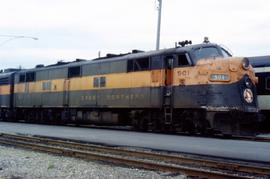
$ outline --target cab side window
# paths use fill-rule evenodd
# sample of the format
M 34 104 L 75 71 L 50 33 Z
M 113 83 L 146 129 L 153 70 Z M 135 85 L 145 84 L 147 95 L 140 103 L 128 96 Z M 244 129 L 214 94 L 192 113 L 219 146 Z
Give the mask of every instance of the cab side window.
M 149 70 L 150 66 L 149 58 L 147 57 L 145 58 L 140 58 L 136 59 L 128 60 L 127 67 L 127 72 L 129 72 L 144 71 Z
M 142 71 L 149 70 L 149 58 L 139 58 L 141 59 L 137 59 L 133 61 L 134 63 L 134 71 Z
M 188 54 L 184 53 L 183 54 L 179 54 L 177 55 L 177 59 L 176 66 L 179 67 L 183 66 L 187 66 L 191 65 L 191 62 L 189 58 Z

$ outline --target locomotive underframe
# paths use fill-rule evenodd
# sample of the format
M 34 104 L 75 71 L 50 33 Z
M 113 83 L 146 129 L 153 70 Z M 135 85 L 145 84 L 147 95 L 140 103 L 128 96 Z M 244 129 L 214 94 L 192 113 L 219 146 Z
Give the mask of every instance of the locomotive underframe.
M 227 112 L 208 111 L 204 109 L 173 109 L 172 123 L 166 123 L 163 109 L 146 109 L 138 108 L 134 109 L 112 108 L 66 108 L 18 108 L 11 110 L 7 108 L 0 108 L 0 119 L 4 121 L 20 121 L 33 123 L 56 124 L 70 124 L 83 125 L 90 124 L 108 126 L 114 125 L 121 126 L 131 126 L 136 130 L 143 131 L 166 132 L 182 132 L 206 134 L 220 133 L 227 134 L 250 134 L 252 132 L 256 131 L 256 114 L 252 113 L 244 113 L 237 111 L 232 112 L 225 111 Z

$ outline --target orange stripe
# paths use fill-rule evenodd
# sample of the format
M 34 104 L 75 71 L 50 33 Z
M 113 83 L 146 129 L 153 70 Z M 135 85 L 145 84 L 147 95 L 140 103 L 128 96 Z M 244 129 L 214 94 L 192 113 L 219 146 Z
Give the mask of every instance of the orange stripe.
M 77 77 L 69 79 L 61 79 L 49 80 L 33 82 L 25 84 L 25 83 L 15 85 L 15 93 L 23 93 L 27 92 L 31 93 L 52 92 L 61 92 L 65 90 L 73 91 L 94 90 L 106 89 L 129 88 L 154 87 L 164 86 L 166 73 L 164 69 L 160 70 L 144 71 L 137 72 L 121 73 L 106 74 L 102 75 Z M 178 68 L 174 68 L 172 72 L 173 76 L 172 83 L 173 86 L 186 85 L 217 84 L 230 84 L 235 83 L 242 79 L 244 75 L 248 75 L 252 80 L 255 84 L 256 78 L 252 68 L 248 70 L 244 70 L 242 67 L 242 61 L 240 57 L 235 59 L 227 60 L 221 59 L 211 60 L 207 60 L 199 61 L 198 65 L 194 66 Z M 106 77 L 106 86 L 99 88 L 94 88 L 93 83 L 95 78 L 100 77 Z M 229 76 L 229 80 L 225 81 L 214 81 L 210 79 L 211 74 L 225 74 Z M 51 83 L 51 89 L 43 89 L 43 83 Z
M 4 86 L 0 86 L 0 95 L 10 95 L 10 85 L 2 85 Z

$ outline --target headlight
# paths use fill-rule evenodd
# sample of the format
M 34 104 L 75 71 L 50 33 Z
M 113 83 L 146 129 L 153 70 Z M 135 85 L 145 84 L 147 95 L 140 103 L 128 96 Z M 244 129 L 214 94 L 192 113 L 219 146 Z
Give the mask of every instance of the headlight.
M 243 69 L 248 70 L 249 68 L 250 63 L 248 59 L 249 58 L 244 58 L 242 62 L 242 65 Z
M 253 98 L 253 92 L 249 89 L 248 88 L 244 90 L 243 96 L 244 100 L 248 103 L 252 103 L 253 101 L 254 96 Z
M 230 80 L 230 76 L 227 74 L 211 74 L 210 76 L 210 80 L 213 81 L 229 81 Z

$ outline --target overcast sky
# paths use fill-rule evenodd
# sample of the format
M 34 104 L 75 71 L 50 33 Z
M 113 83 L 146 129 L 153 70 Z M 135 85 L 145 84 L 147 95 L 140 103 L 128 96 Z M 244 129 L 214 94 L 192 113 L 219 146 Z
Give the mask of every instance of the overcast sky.
M 23 0 L 0 0 L 1 4 L 0 9 L 0 35 L 16 35 L 31 36 L 39 38 L 39 40 L 35 40 L 28 38 L 15 39 L 8 42 L 4 43 L 8 38 L 0 37 L 0 58 L 1 64 L 0 69 L 10 67 L 20 67 L 29 68 L 33 67 L 37 64 L 53 64 L 60 60 L 70 61 L 77 58 L 90 59 L 98 57 L 98 51 L 101 51 L 101 55 L 108 53 L 124 53 L 135 49 L 139 49 L 147 51 L 155 49 L 156 37 L 157 15 L 157 1 L 153 0 Z M 169 48 L 174 46 L 174 42 L 184 40 L 191 40 L 195 43 L 201 43 L 204 36 L 208 36 L 211 42 L 222 44 L 230 48 L 235 56 L 245 56 L 270 55 L 270 0 L 163 0 L 161 38 L 160 48 Z

